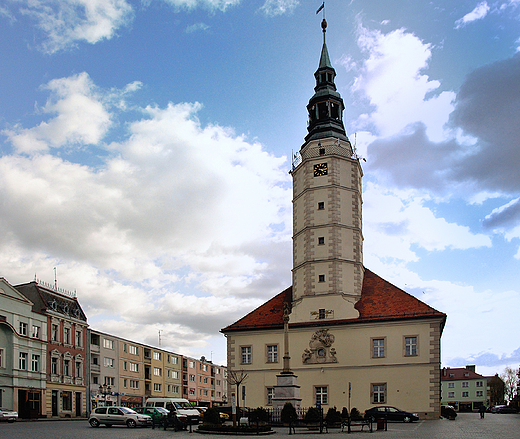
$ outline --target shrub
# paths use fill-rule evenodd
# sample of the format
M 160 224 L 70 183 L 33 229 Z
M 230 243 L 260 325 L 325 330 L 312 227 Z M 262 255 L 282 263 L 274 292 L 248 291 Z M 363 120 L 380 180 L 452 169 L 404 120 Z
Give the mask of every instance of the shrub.
M 249 417 L 250 421 L 255 423 L 260 422 L 267 422 L 268 420 L 268 413 L 264 408 L 260 407 L 256 408 L 253 412 L 252 411 Z
M 341 420 L 341 415 L 334 406 L 334 408 L 330 407 L 328 410 L 325 418 L 328 425 L 332 425 L 341 423 L 342 419 Z
M 358 421 L 363 419 L 363 417 L 357 408 L 352 408 L 351 411 L 351 420 L 354 421 Z
M 310 407 L 306 413 L 305 416 L 305 422 L 310 423 L 320 422 L 320 416 L 321 414 L 319 409 L 315 407 Z
M 296 421 L 298 417 L 297 414 L 295 407 L 289 402 L 287 402 L 282 409 L 281 414 L 281 419 L 282 423 L 286 424 L 290 424 Z
M 341 415 L 342 419 L 346 420 L 349 416 L 348 408 L 344 407 L 342 409 Z
M 204 424 L 206 424 L 217 425 L 221 423 L 221 420 L 219 411 L 215 408 L 208 408 L 204 413 L 203 420 Z

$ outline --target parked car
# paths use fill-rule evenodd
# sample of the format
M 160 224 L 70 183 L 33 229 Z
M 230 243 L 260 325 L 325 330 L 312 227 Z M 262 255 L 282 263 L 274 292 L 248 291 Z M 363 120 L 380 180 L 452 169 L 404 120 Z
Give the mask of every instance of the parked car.
M 108 427 L 115 425 L 125 425 L 129 427 L 144 426 L 152 426 L 152 419 L 149 415 L 140 414 L 129 408 L 125 407 L 97 407 L 91 414 L 89 418 L 89 424 L 93 427 L 98 427 L 101 423 Z
M 372 418 L 373 420 L 382 419 L 386 419 L 390 421 L 412 422 L 418 420 L 419 418 L 417 414 L 403 411 L 394 407 L 388 406 L 381 406 L 377 407 L 374 407 L 365 411 L 365 418 Z
M 168 415 L 169 411 L 162 407 L 134 407 L 132 408 L 136 413 L 147 415 L 151 417 L 153 422 L 157 425 L 162 424 L 164 420 Z
M 442 405 L 444 406 L 441 406 L 441 416 L 448 419 L 453 420 L 457 417 L 457 412 L 456 412 L 454 407 L 450 405 L 445 405 L 447 406 Z
M 18 413 L 15 411 L 3 408 L 0 408 L 0 421 L 6 421 L 11 423 L 15 421 L 18 417 Z
M 500 413 L 504 414 L 509 413 L 516 413 L 519 411 L 514 407 L 512 407 L 504 405 L 500 405 L 496 406 L 491 409 L 492 413 Z

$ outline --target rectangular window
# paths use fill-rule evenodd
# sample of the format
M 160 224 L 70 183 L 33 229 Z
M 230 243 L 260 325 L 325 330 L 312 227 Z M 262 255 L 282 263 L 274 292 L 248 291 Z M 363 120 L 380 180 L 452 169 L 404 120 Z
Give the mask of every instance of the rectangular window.
M 386 402 L 386 384 L 373 384 L 372 387 L 372 402 L 375 404 L 382 404 Z
M 326 317 L 326 310 L 324 309 L 319 309 L 318 312 L 318 318 L 321 319 L 325 319 Z
M 216 380 L 216 384 L 217 386 L 221 386 L 221 380 Z
M 76 362 L 75 364 L 76 376 L 77 378 L 81 378 L 82 376 L 82 363 L 80 362 Z
M 104 338 L 106 339 L 103 339 L 103 347 L 107 349 L 114 349 L 114 344 L 113 340 L 108 339 Z
M 462 397 L 469 397 L 469 392 L 465 391 L 467 392 L 462 392 Z
M 267 348 L 267 362 L 270 363 L 277 363 L 278 361 L 278 355 L 277 350 L 278 346 L 276 345 L 268 345 Z
M 483 381 L 477 381 L 476 383 L 476 387 L 483 387 Z
M 318 245 L 323 245 L 325 244 L 324 239 L 324 237 L 318 237 Z
M 138 347 L 136 346 L 130 345 L 129 348 L 129 353 L 134 355 L 138 355 Z
M 52 340 L 53 342 L 57 342 L 59 341 L 58 334 L 58 325 L 56 324 L 52 324 L 51 330 Z
M 267 388 L 266 389 L 266 393 L 267 405 L 272 405 L 272 400 L 274 396 L 274 389 L 273 387 L 269 387 Z
M 105 376 L 104 378 L 104 382 L 106 386 L 114 386 L 115 382 L 115 378 L 113 377 Z
M 324 210 L 324 202 L 318 202 L 318 210 Z
M 203 380 L 203 384 L 208 384 L 208 377 L 204 377 Z
M 451 382 L 449 383 L 448 384 L 448 388 L 453 388 L 455 387 L 455 383 Z
M 109 367 L 113 368 L 114 366 L 114 359 L 106 357 L 104 357 L 104 365 L 105 367 Z
M 22 370 L 27 370 L 28 354 L 23 352 L 20 352 L 19 355 L 19 369 Z
M 482 397 L 483 395 L 483 391 L 476 391 L 476 396 L 478 397 Z
M 195 368 L 195 362 L 193 361 L 189 361 L 189 367 L 191 368 Z
M 154 383 L 154 391 L 157 392 L 161 392 L 162 390 L 162 384 L 160 383 Z
M 137 380 L 130 380 L 130 388 L 135 389 L 139 389 L 139 381 Z
M 405 356 L 416 356 L 417 354 L 417 337 L 405 337 Z
M 156 360 L 161 361 L 161 352 L 158 352 L 154 351 L 153 354 L 153 359 Z
M 171 377 L 174 379 L 178 379 L 179 377 L 179 372 L 177 371 L 172 371 L 171 373 Z
M 51 374 L 56 375 L 58 375 L 58 358 L 54 357 L 52 357 L 51 360 Z
M 123 387 L 126 388 L 127 388 L 127 379 L 123 379 Z
M 76 336 L 75 343 L 76 347 L 81 347 L 82 345 L 82 330 L 76 330 Z
M 5 360 L 5 350 L 2 348 L 0 348 L 0 368 L 5 368 L 4 362 Z
M 66 359 L 65 361 L 64 359 L 64 375 L 66 376 L 70 376 L 70 360 Z
M 40 327 L 35 325 L 32 326 L 31 337 L 39 339 L 40 337 Z
M 19 331 L 21 335 L 27 335 L 28 327 L 27 323 L 23 322 L 20 322 L 19 327 Z
M 127 362 L 125 361 L 123 361 L 123 370 L 127 370 Z
M 158 377 L 162 376 L 162 369 L 160 368 L 154 367 L 154 375 L 156 376 L 160 376 Z
M 463 388 L 465 388 L 469 387 L 469 382 L 463 382 L 462 385 Z
M 381 358 L 385 357 L 385 340 L 386 339 L 383 338 L 379 339 L 372 339 L 372 354 L 373 358 Z
M 173 385 L 172 388 L 172 393 L 174 393 L 178 394 L 180 389 L 179 390 L 179 386 Z
M 66 327 L 64 329 L 64 341 L 63 339 L 64 344 L 66 344 L 70 345 L 70 328 Z
M 320 274 L 318 278 L 318 280 L 320 283 L 325 282 L 325 276 L 324 274 Z
M 61 391 L 62 401 L 62 406 L 64 411 L 72 411 L 72 392 L 64 391 L 62 393 Z
M 190 388 L 189 391 L 189 395 L 195 395 L 196 393 L 195 389 L 194 388 Z
M 178 364 L 178 357 L 174 356 L 172 356 L 171 359 L 171 363 L 174 364 Z
M 139 370 L 138 363 L 132 363 L 131 361 L 130 366 L 130 371 L 134 372 L 138 372 Z
M 251 346 L 244 346 L 246 347 L 241 347 L 241 354 L 242 364 L 251 364 L 252 362 L 252 350 Z
M 448 398 L 454 398 L 455 396 L 455 392 L 448 392 Z
M 191 374 L 189 376 L 189 381 L 194 382 L 195 382 L 196 378 L 195 375 Z
M 328 402 L 328 388 L 326 387 L 315 387 L 315 397 L 316 405 L 320 404 L 320 405 L 329 403 Z
M 32 354 L 31 370 L 34 372 L 38 372 L 40 369 L 40 356 L 38 355 Z

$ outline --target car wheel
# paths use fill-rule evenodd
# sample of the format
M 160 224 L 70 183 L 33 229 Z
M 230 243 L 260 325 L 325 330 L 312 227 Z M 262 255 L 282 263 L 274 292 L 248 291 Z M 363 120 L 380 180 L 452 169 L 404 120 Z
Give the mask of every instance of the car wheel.
M 89 421 L 89 422 L 92 428 L 93 427 L 99 427 L 100 424 L 98 420 L 94 418 Z
M 405 416 L 403 420 L 403 422 L 407 423 L 411 422 L 411 418 L 407 416 Z
M 136 421 L 132 419 L 128 419 L 130 420 L 127 420 L 127 426 L 130 428 L 135 428 L 136 426 Z

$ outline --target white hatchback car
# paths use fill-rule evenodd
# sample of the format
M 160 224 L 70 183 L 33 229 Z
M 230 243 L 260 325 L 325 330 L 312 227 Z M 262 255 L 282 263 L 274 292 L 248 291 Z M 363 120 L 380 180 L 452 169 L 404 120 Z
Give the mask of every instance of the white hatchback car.
M 18 413 L 15 411 L 3 408 L 0 408 L 0 421 L 5 420 L 12 423 L 13 422 L 18 418 Z
M 91 414 L 89 418 L 89 422 L 92 427 L 98 427 L 101 423 L 108 427 L 115 425 L 125 425 L 129 427 L 144 426 L 148 426 L 152 425 L 152 421 L 151 416 L 140 414 L 129 408 L 125 407 L 97 407 Z

